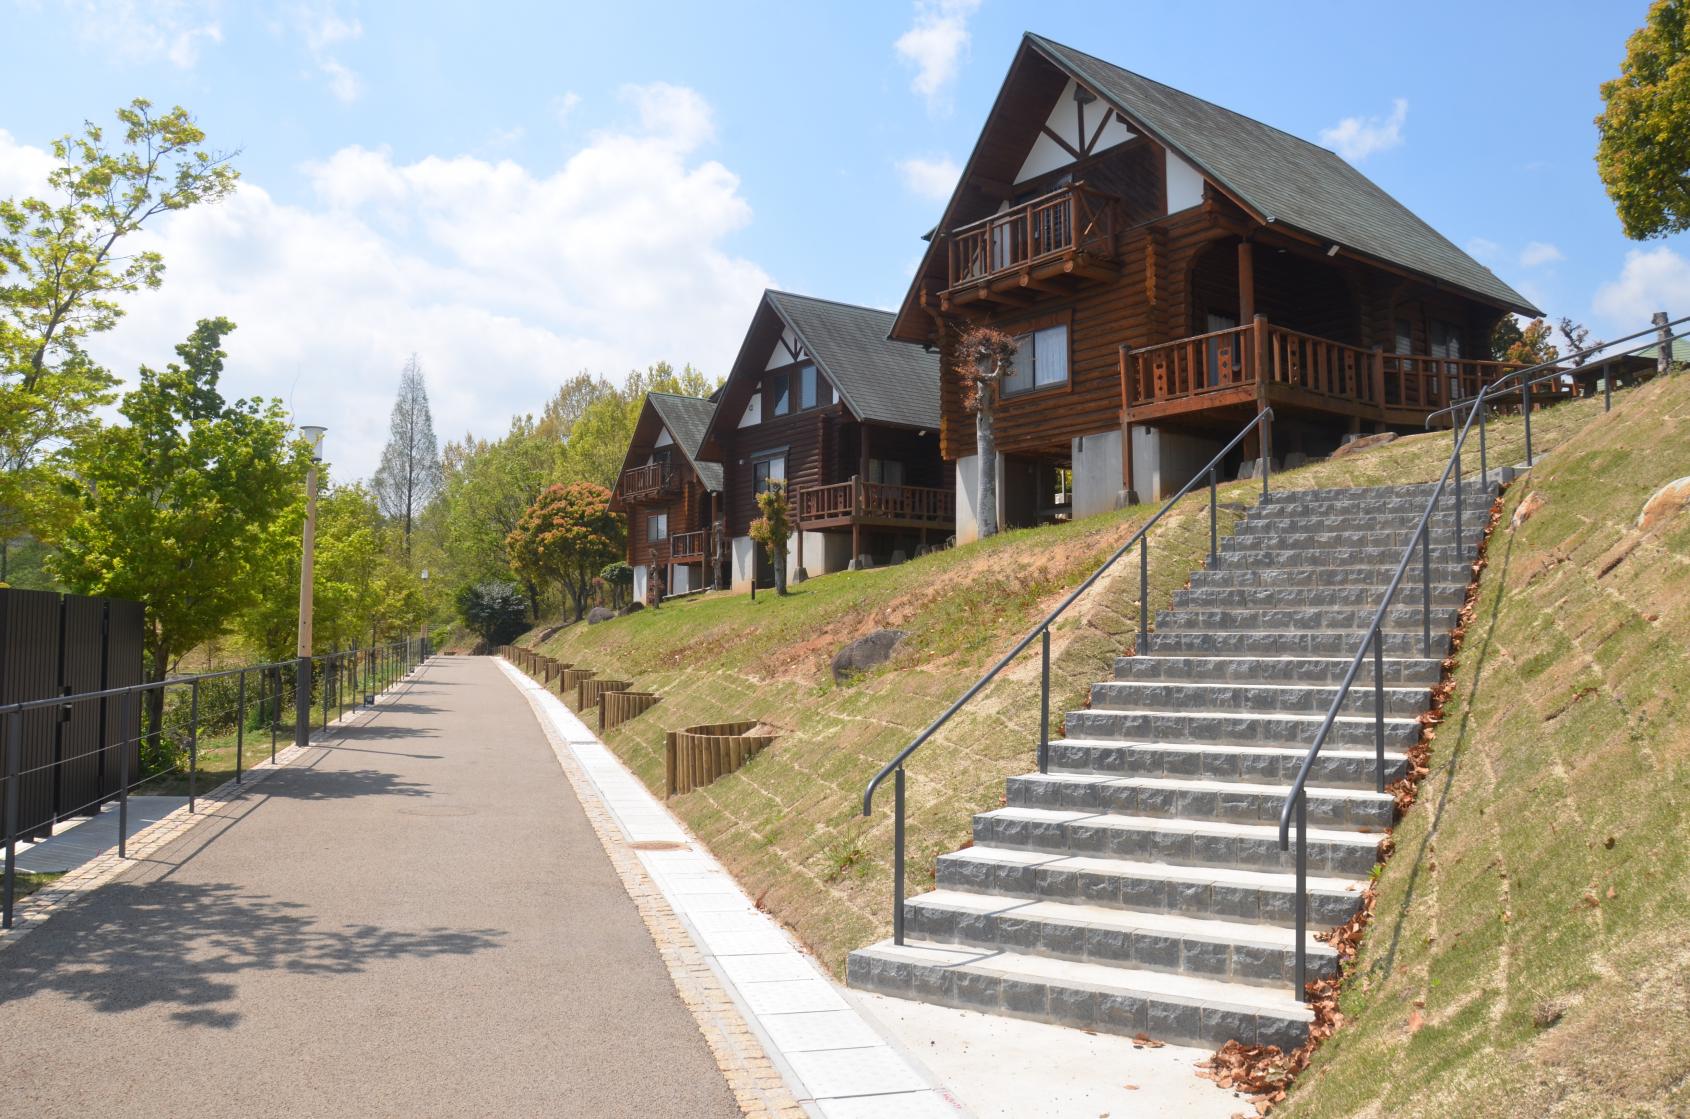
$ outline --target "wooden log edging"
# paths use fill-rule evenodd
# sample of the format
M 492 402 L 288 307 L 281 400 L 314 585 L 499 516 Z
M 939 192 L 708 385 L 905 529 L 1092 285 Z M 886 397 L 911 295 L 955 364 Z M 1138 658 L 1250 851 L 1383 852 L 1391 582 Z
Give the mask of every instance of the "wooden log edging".
M 600 733 L 633 719 L 658 703 L 660 698 L 656 693 L 620 689 L 606 691 L 601 694 L 599 702 L 599 729 Z
M 754 720 L 716 724 L 704 724 L 669 733 L 666 737 L 665 762 L 667 796 L 677 795 L 707 784 L 738 769 L 773 741 L 774 735 L 752 735 L 745 733 L 757 725 Z
M 571 694 L 576 692 L 581 682 L 590 679 L 597 674 L 595 670 L 578 667 L 571 667 L 562 671 L 559 678 L 558 691 L 561 696 L 568 698 Z
M 584 711 L 598 705 L 601 695 L 607 691 L 620 691 L 632 686 L 632 681 L 596 677 L 579 682 L 577 688 L 577 710 Z

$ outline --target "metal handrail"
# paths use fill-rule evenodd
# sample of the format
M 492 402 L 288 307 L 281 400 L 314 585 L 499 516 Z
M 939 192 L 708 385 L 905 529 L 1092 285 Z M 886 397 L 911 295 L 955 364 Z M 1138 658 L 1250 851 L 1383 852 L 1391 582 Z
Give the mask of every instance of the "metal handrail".
M 1041 637 L 1041 709 L 1038 763 L 1040 773 L 1048 772 L 1049 754 L 1050 629 L 1059 617 L 1136 544 L 1140 544 L 1139 649 L 1148 631 L 1148 532 L 1206 477 L 1209 491 L 1210 564 L 1218 556 L 1217 504 L 1216 491 L 1220 463 L 1254 430 L 1262 428 L 1262 499 L 1268 499 L 1273 409 L 1265 407 L 1147 521 L 952 704 L 874 775 L 863 793 L 863 816 L 871 815 L 874 793 L 888 776 L 894 776 L 894 942 L 904 944 L 904 835 L 905 801 L 904 762 L 1036 639 Z
M 50 708 L 69 708 L 80 703 L 137 697 L 146 693 L 184 686 L 190 690 L 190 715 L 186 726 L 188 763 L 188 811 L 197 811 L 198 746 L 201 721 L 200 688 L 206 682 L 238 676 L 239 686 L 234 706 L 236 735 L 235 782 L 242 782 L 248 701 L 247 676 L 257 676 L 259 711 L 270 703 L 271 757 L 275 759 L 283 689 L 282 672 L 291 667 L 294 671 L 293 688 L 298 698 L 302 684 L 308 689 L 318 663 L 323 666 L 322 720 L 327 728 L 331 704 L 345 711 L 347 676 L 352 675 L 353 708 L 361 707 L 360 673 L 367 684 L 381 677 L 397 682 L 428 657 L 427 639 L 408 638 L 385 645 L 339 650 L 298 659 L 245 666 L 0 705 L 0 719 L 4 719 L 4 766 L 0 770 L 0 791 L 4 797 L 4 868 L 0 875 L 0 928 L 13 928 L 19 827 L 19 783 L 26 775 L 52 769 L 63 763 L 57 760 L 25 770 L 22 761 L 25 713 Z M 116 799 L 118 806 L 118 858 L 127 858 L 129 790 L 158 777 L 159 773 L 137 773 L 131 782 L 128 770 L 130 749 L 149 735 L 162 734 L 165 728 L 140 729 L 139 703 L 118 705 L 119 738 L 81 756 L 88 757 L 115 748 L 119 750 L 117 788 L 67 813 L 75 813 Z M 295 734 L 302 744 L 309 741 L 309 702 L 295 704 L 307 716 Z M 133 720 L 135 724 L 133 738 L 120 732 Z
M 1431 521 L 1450 481 L 1454 476 L 1454 541 L 1459 548 L 1464 538 L 1462 525 L 1461 460 L 1465 443 L 1477 419 L 1480 432 L 1480 478 L 1489 479 L 1484 433 L 1490 393 L 1509 379 L 1536 372 L 1568 359 L 1588 355 L 1648 333 L 1656 333 L 1690 321 L 1690 316 L 1678 319 L 1538 365 L 1513 371 L 1484 388 L 1464 405 L 1469 407 L 1466 418 L 1455 436 L 1450 458 L 1432 493 L 1370 623 L 1366 630 L 1284 801 L 1279 821 L 1279 845 L 1281 851 L 1290 850 L 1290 829 L 1294 814 L 1297 832 L 1295 867 L 1295 994 L 1307 998 L 1307 782 L 1313 766 L 1341 710 L 1364 660 L 1371 650 L 1374 663 L 1376 792 L 1384 793 L 1384 699 L 1383 642 L 1384 623 L 1417 549 L 1421 557 L 1423 654 L 1431 656 L 1431 582 L 1430 571 Z M 1538 378 L 1521 382 L 1521 393 L 1528 394 L 1532 385 L 1564 375 L 1558 368 Z M 1531 463 L 1529 395 L 1525 411 L 1528 467 Z

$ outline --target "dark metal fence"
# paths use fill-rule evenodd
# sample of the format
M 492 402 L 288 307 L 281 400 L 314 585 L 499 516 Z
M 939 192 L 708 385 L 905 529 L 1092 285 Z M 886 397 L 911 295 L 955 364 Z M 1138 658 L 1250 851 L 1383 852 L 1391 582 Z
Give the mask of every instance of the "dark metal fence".
M 374 701 L 377 695 L 406 679 L 428 656 L 427 640 L 414 638 L 373 647 L 140 683 L 139 657 L 124 662 L 126 677 L 109 673 L 104 687 L 78 688 L 54 683 L 50 655 L 16 656 L 8 645 L 0 670 L 9 702 L 0 703 L 0 826 L 5 845 L 0 926 L 12 928 L 18 842 L 50 834 L 53 823 L 81 814 L 97 813 L 105 802 L 117 801 L 119 857 L 127 858 L 128 802 L 131 791 L 150 783 L 185 783 L 190 813 L 197 810 L 202 745 L 233 749 L 233 780 L 241 783 L 248 765 L 249 736 L 268 737 L 269 759 L 274 761 L 280 741 L 308 744 L 313 722 L 325 731 L 333 719 Z M 53 635 L 43 624 L 44 604 L 0 596 L 0 610 L 17 608 L 23 632 L 44 641 Z M 71 676 L 78 684 L 89 682 L 86 663 Z M 78 606 L 76 626 L 89 626 L 86 609 Z M 113 655 L 128 659 L 130 647 L 118 644 Z M 149 727 L 144 708 L 157 714 L 157 724 Z M 139 654 L 139 629 L 136 625 L 134 651 Z M 33 691 L 34 699 L 9 699 Z

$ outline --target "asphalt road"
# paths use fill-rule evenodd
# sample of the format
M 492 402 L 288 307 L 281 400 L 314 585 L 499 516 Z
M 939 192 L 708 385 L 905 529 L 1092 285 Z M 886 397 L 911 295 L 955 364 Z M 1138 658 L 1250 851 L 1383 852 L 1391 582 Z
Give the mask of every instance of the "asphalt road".
M 373 719 L 266 781 L 173 844 L 0 954 L 0 1114 L 43 1116 L 572 1116 L 705 1117 L 738 1115 L 732 1096 L 523 699 L 485 658 L 438 658 Z

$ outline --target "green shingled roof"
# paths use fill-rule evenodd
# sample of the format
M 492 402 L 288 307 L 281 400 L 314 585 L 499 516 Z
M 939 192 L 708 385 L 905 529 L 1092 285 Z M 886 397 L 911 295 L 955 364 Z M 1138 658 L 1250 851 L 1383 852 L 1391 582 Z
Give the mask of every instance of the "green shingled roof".
M 896 315 L 891 312 L 772 290 L 768 291 L 765 298 L 797 336 L 805 350 L 838 391 L 845 404 L 859 419 L 936 430 L 939 425 L 939 357 L 921 347 L 887 340 Z
M 1287 133 L 1030 32 L 1025 38 L 1038 52 L 1148 130 L 1155 139 L 1175 151 L 1266 222 L 1292 227 L 1490 300 L 1522 314 L 1542 315 L 1528 300 L 1407 209 L 1335 153 Z
M 651 391 L 647 399 L 707 489 L 712 492 L 721 492 L 723 488 L 723 469 L 719 463 L 700 461 L 697 456 L 715 408 L 714 400 Z

